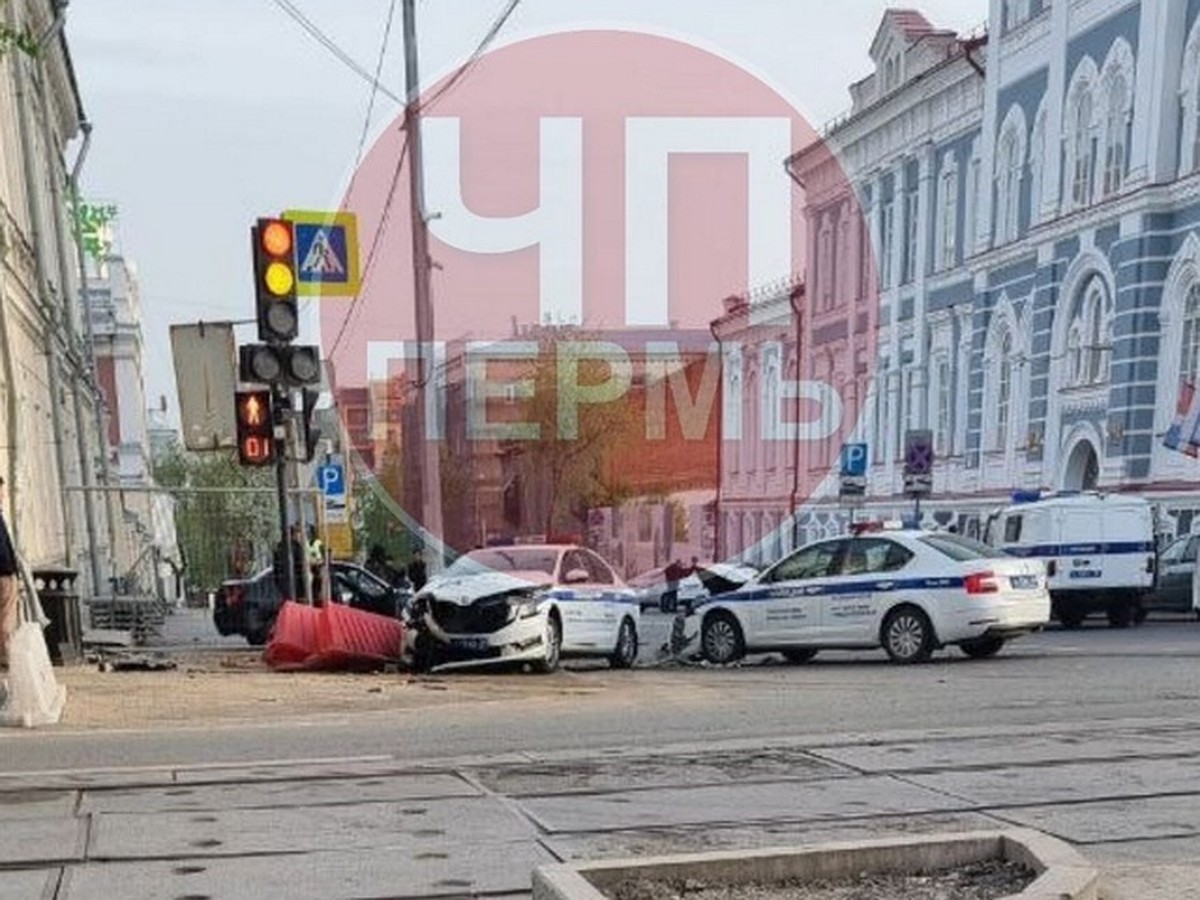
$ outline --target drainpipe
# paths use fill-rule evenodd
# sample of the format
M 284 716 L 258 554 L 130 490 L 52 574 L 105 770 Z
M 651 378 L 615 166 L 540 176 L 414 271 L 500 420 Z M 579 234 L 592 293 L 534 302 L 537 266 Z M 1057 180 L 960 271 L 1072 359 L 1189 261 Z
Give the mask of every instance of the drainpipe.
M 968 63 L 975 71 L 980 78 L 986 78 L 986 70 L 975 57 L 973 54 L 977 50 L 988 45 L 989 39 L 987 35 L 973 38 L 967 40 L 962 43 L 962 48 L 966 59 Z
M 99 483 L 102 493 L 108 544 L 110 574 L 113 579 L 117 574 L 116 567 L 117 537 L 111 497 L 108 490 L 114 485 L 107 448 L 108 434 L 104 397 L 99 387 L 94 328 L 90 307 L 87 260 L 83 242 L 82 227 L 78 215 L 73 215 L 73 233 L 79 277 L 80 308 L 82 312 L 84 339 L 84 352 L 93 394 L 92 409 L 100 462 Z M 73 202 L 77 203 L 80 195 L 79 176 L 89 148 L 93 126 L 86 120 L 79 124 L 85 140 L 68 178 Z M 97 582 L 98 589 L 103 582 Z
M 35 196 L 38 179 L 33 142 L 33 120 L 28 104 L 27 71 L 25 67 L 25 53 L 9 53 L 10 57 L 21 149 L 37 284 L 35 293 L 42 307 L 45 334 L 44 345 L 47 362 L 52 427 L 54 435 L 54 456 L 60 491 L 60 502 L 64 531 L 64 545 L 63 558 L 68 566 L 73 561 L 72 544 L 74 525 L 66 482 L 66 466 L 63 447 L 63 424 L 60 406 L 61 392 L 59 367 L 60 357 L 56 331 L 61 325 L 61 308 L 56 306 L 49 294 L 49 267 L 47 258 L 46 231 L 41 205 Z M 40 36 L 36 52 L 39 57 L 48 42 L 57 35 L 64 21 L 63 9 L 60 5 L 53 22 Z M 10 14 L 16 28 L 20 29 L 19 14 L 14 5 Z
M 8 471 L 5 478 L 9 493 L 10 526 L 14 543 L 20 547 L 20 508 L 18 504 L 20 479 L 18 475 L 21 444 L 18 438 L 19 416 L 19 400 L 12 346 L 5 283 L 7 279 L 7 258 L 9 246 L 8 233 L 9 229 L 7 208 L 0 204 L 0 353 L 3 357 L 3 369 L 6 388 L 5 394 L 6 424 L 8 444 Z
M 54 223 L 60 282 L 63 286 L 63 302 L 67 311 L 68 341 L 72 349 L 74 380 L 72 396 L 77 455 L 84 489 L 83 496 L 93 593 L 100 593 L 102 577 L 97 529 L 94 459 L 88 446 L 87 423 L 82 396 L 90 373 L 94 378 L 94 368 L 80 343 L 80 312 L 87 298 L 84 292 L 84 274 L 80 270 L 80 294 L 73 298 L 68 294 L 67 287 L 71 282 L 70 247 L 61 215 L 68 207 L 62 195 L 59 177 L 51 177 L 51 184 L 55 210 Z M 92 128 L 86 121 L 79 124 L 84 140 L 66 182 L 74 189 L 90 145 Z M 43 118 L 48 165 L 53 166 L 56 161 L 52 148 L 49 116 Z M 46 68 L 42 65 L 42 85 L 47 83 Z M 77 194 L 73 192 L 71 207 L 73 211 Z M 49 93 L 43 90 L 43 99 Z
M 803 312 L 800 305 L 802 298 L 806 297 L 806 285 L 798 285 L 789 290 L 789 304 L 793 312 L 795 327 L 797 369 L 797 379 L 800 379 L 802 356 L 803 324 Z M 789 501 L 790 515 L 792 519 L 792 541 L 793 547 L 799 546 L 799 534 L 797 513 L 798 507 L 800 468 L 800 441 L 796 439 L 793 443 L 793 478 Z M 795 401 L 797 421 L 799 420 L 800 399 L 798 395 Z
M 723 343 L 717 329 L 717 319 L 709 323 L 709 329 L 718 348 L 718 354 L 721 364 L 718 391 L 718 407 L 721 417 L 718 424 L 716 498 L 716 532 L 714 542 L 714 562 L 723 561 L 722 496 L 723 474 L 723 447 L 725 439 L 723 431 L 725 395 L 724 387 L 725 381 L 723 369 L 724 363 Z

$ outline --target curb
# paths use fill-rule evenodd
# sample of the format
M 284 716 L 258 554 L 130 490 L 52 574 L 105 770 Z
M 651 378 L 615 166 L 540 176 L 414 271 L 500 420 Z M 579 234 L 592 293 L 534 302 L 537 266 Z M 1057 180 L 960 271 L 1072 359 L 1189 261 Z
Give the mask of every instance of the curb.
M 727 884 L 846 878 L 866 871 L 908 873 L 950 868 L 990 859 L 1005 859 L 1023 863 L 1038 873 L 1035 882 L 1009 900 L 1097 900 L 1098 871 L 1066 843 L 1034 830 L 1009 830 L 837 843 L 805 847 L 698 854 L 539 867 L 534 873 L 532 900 L 607 900 L 602 889 L 629 879 L 698 879 Z

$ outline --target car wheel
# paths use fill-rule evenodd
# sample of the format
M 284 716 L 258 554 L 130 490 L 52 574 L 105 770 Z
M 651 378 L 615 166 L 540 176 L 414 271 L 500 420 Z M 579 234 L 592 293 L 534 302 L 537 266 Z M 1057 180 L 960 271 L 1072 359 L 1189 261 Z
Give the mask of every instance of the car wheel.
M 904 664 L 914 664 L 927 661 L 932 653 L 935 641 L 932 626 L 926 614 L 916 607 L 907 606 L 894 609 L 885 619 L 882 630 L 882 641 L 884 648 L 893 662 Z
M 1086 618 L 1087 613 L 1081 610 L 1063 607 L 1061 604 L 1055 604 L 1054 609 L 1054 615 L 1065 629 L 1073 630 L 1081 627 Z
M 638 652 L 638 637 L 636 629 L 631 619 L 625 618 L 620 627 L 616 646 L 613 653 L 610 657 L 610 666 L 615 669 L 630 669 L 636 663 Z
M 800 664 L 808 662 L 817 656 L 819 650 L 811 648 L 804 648 L 782 651 L 782 655 L 789 663 L 796 664 Z
M 1197 621 L 1200 621 L 1200 609 L 1194 609 L 1193 613 Z
M 245 636 L 250 645 L 255 647 L 264 646 L 269 640 L 269 629 L 258 629 L 250 632 Z
M 705 619 L 702 627 L 701 644 L 704 659 L 713 665 L 724 665 L 741 659 L 744 654 L 744 640 L 741 628 L 736 619 L 731 614 L 722 611 L 713 613 Z
M 1107 609 L 1106 615 L 1110 627 L 1120 629 L 1125 629 L 1130 627 L 1135 622 L 1135 605 L 1131 603 L 1120 602 Z
M 560 622 L 557 616 L 553 614 L 548 614 L 546 620 L 546 627 L 544 635 L 545 656 L 534 664 L 534 671 L 543 674 L 550 674 L 558 669 L 561 658 L 562 635 Z
M 993 637 L 989 638 L 985 637 L 977 640 L 963 642 L 959 648 L 969 657 L 973 659 L 982 659 L 994 656 L 1005 646 L 1006 642 L 1005 638 Z

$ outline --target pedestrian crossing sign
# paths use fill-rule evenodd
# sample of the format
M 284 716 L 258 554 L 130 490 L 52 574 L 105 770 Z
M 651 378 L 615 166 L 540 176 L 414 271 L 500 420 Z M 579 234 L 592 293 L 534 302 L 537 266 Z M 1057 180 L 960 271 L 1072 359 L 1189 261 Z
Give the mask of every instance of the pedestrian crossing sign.
M 356 296 L 360 289 L 359 252 L 356 215 L 354 213 L 292 210 L 284 213 L 283 218 L 294 223 L 297 285 L 297 294 L 301 296 Z

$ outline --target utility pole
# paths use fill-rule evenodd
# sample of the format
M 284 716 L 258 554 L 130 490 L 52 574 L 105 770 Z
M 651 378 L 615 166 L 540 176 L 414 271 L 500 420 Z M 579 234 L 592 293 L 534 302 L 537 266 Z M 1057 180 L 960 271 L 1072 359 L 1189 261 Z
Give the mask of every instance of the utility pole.
M 277 500 L 282 546 L 284 551 L 286 600 L 296 600 L 295 567 L 294 549 L 289 533 L 289 521 L 287 479 L 287 450 L 289 443 L 287 436 L 287 419 L 284 407 L 284 393 L 278 384 L 272 384 L 271 390 L 272 427 L 274 432 L 273 449 Z
M 415 320 L 418 344 L 416 406 L 414 413 L 407 421 L 413 425 L 413 434 L 405 439 L 411 477 L 406 480 L 405 490 L 408 509 L 414 515 L 418 510 L 424 531 L 433 535 L 439 545 L 443 533 L 439 446 L 427 433 L 427 398 L 434 375 L 435 362 L 433 358 L 434 320 L 431 299 L 431 262 L 425 204 L 420 99 L 419 64 L 416 25 L 415 0 L 403 0 L 403 26 L 406 92 L 405 127 L 409 159 Z M 427 560 L 434 572 L 441 568 L 440 556 L 427 555 Z

